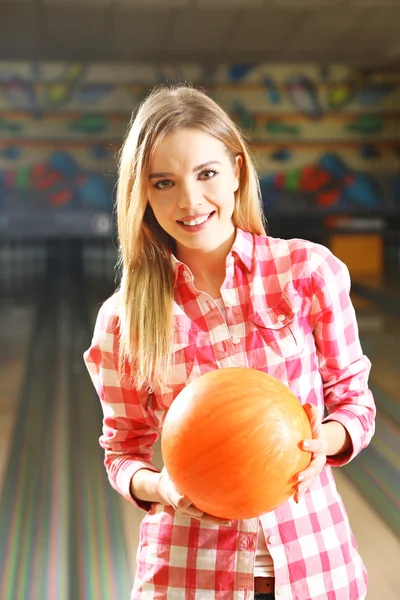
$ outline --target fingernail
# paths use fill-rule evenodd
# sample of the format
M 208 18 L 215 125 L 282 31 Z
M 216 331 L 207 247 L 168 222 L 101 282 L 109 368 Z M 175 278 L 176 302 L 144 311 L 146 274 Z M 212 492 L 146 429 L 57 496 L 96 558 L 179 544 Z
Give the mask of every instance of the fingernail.
M 303 448 L 307 448 L 310 447 L 310 442 L 308 441 L 304 441 L 303 444 Z
M 305 478 L 303 475 L 299 475 L 297 479 L 298 482 L 299 480 L 299 482 L 304 480 Z

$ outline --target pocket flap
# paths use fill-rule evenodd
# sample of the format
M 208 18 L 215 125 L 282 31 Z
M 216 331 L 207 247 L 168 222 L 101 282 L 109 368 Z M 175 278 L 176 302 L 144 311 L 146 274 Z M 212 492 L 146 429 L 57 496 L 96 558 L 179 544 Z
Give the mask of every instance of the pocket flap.
M 261 327 L 269 329 L 277 330 L 281 329 L 287 325 L 292 321 L 299 310 L 300 306 L 300 297 L 296 294 L 294 295 L 284 295 L 277 304 L 273 307 L 265 309 L 252 313 L 249 318 L 252 322 Z
M 189 329 L 176 326 L 174 328 L 173 335 L 172 352 L 174 353 L 179 351 L 191 345 L 196 343 L 198 332 L 197 330 L 193 328 Z

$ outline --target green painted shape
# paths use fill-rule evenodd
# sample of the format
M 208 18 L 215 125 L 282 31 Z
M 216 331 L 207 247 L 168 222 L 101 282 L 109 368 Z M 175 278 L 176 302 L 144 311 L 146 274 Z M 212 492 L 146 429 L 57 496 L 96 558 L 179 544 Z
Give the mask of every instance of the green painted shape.
M 287 135 L 291 135 L 295 136 L 300 134 L 300 128 L 294 126 L 288 125 L 278 121 L 273 121 L 266 123 L 265 128 L 268 133 L 275 135 L 281 135 L 279 134 Z
M 24 127 L 20 124 L 3 118 L 0 118 L 0 131 L 4 131 L 8 133 L 15 134 L 19 134 L 22 132 L 23 128 Z
M 285 190 L 293 192 L 297 192 L 299 190 L 301 173 L 301 169 L 292 169 L 286 173 L 285 180 Z
M 368 135 L 374 133 L 378 133 L 382 131 L 385 125 L 384 118 L 380 115 L 370 114 L 362 115 L 356 120 L 346 126 L 346 130 L 363 135 Z
M 31 171 L 30 167 L 20 167 L 16 172 L 15 183 L 15 187 L 20 190 L 28 190 L 30 187 L 31 182 L 30 181 L 30 177 Z
M 69 128 L 73 130 L 79 131 L 90 134 L 94 134 L 101 133 L 105 132 L 108 128 L 108 117 L 104 115 L 98 114 L 88 114 L 83 116 L 79 119 L 69 124 Z

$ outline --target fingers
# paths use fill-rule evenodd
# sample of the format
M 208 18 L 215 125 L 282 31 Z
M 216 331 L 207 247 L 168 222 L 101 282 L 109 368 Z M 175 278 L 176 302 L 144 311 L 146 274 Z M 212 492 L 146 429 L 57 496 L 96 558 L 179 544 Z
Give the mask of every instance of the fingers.
M 210 524 L 219 525 L 230 525 L 233 521 L 218 518 L 208 514 L 198 508 L 187 498 L 180 493 L 170 479 L 166 471 L 164 471 L 163 474 L 165 490 L 166 490 L 166 499 L 168 504 L 178 513 L 183 516 L 199 519 Z
M 233 521 L 231 520 L 222 519 L 217 517 L 215 517 L 206 513 L 204 513 L 202 518 L 200 519 L 204 522 L 217 525 L 220 526 L 228 526 L 232 525 Z
M 186 516 L 190 516 L 198 518 L 202 516 L 204 513 L 192 504 L 192 502 L 181 494 L 170 480 L 169 485 L 168 496 L 171 506 L 178 512 L 182 515 Z
M 177 510 L 182 511 L 186 510 L 192 503 L 191 502 L 191 501 L 182 495 L 175 489 L 174 490 L 172 494 L 171 492 L 170 498 L 173 505 L 175 506 Z
M 203 512 L 199 509 L 186 498 L 184 496 L 180 496 L 180 498 L 175 507 L 174 507 L 177 512 L 183 516 L 188 516 L 194 518 L 200 519 L 200 520 L 211 524 L 220 525 L 229 525 L 233 522 L 228 520 L 219 518 Z
M 233 522 L 228 520 L 218 518 L 203 512 L 199 509 L 186 498 L 181 495 L 180 499 L 174 508 L 180 515 L 195 518 L 207 523 L 217 525 L 229 525 Z
M 229 525 L 233 522 L 228 520 L 218 518 L 203 512 L 199 509 L 186 498 L 177 492 L 175 496 L 177 498 L 172 506 L 180 515 L 199 519 L 205 522 L 216 525 Z
M 294 499 L 297 503 L 302 499 L 308 488 L 312 485 L 319 474 L 322 470 L 326 462 L 326 442 L 322 434 L 321 417 L 317 408 L 311 404 L 305 404 L 304 409 L 310 422 L 312 433 L 312 439 L 302 441 L 300 445 L 302 449 L 310 453 L 312 456 L 311 462 L 305 470 L 298 474 L 297 478 L 298 484 L 296 493 L 294 495 Z
M 304 495 L 307 490 L 314 482 L 319 474 L 322 470 L 326 462 L 326 456 L 323 452 L 319 454 L 314 454 L 314 457 L 307 468 L 298 475 L 297 480 L 299 483 L 297 489 L 297 491 L 294 496 L 295 501 L 299 502 Z
M 314 454 L 315 452 L 316 454 L 320 453 L 324 454 L 325 452 L 325 445 L 324 441 L 320 438 L 315 438 L 311 440 L 303 440 L 303 442 L 301 442 L 301 448 L 306 451 Z
M 300 482 L 310 480 L 314 480 L 318 475 L 320 473 L 326 462 L 326 456 L 322 454 L 316 456 L 310 463 L 308 467 L 298 475 L 297 480 Z
M 313 405 L 309 403 L 305 403 L 303 407 L 305 411 L 310 422 L 311 427 L 313 434 L 318 430 L 321 424 L 321 416 L 319 411 L 316 406 Z
M 192 504 L 188 499 L 182 497 L 182 501 L 179 501 L 175 508 L 178 513 L 184 516 L 189 516 L 197 518 L 201 518 L 205 513 L 199 509 Z
M 319 410 L 313 405 L 309 404 L 305 404 L 304 409 L 309 419 L 312 431 L 312 439 L 303 440 L 301 444 L 302 449 L 311 453 L 314 454 L 320 453 L 325 454 L 326 452 L 326 441 L 322 433 L 322 427 L 320 415 Z
M 191 505 L 185 509 L 181 510 L 177 509 L 178 513 L 183 516 L 187 516 L 198 519 L 202 519 L 204 515 L 204 512 L 198 509 L 193 505 Z
M 307 490 L 314 483 L 315 479 L 315 477 L 308 477 L 310 478 L 306 478 L 300 482 L 294 495 L 294 499 L 296 503 L 300 502 L 300 501 L 304 496 Z
M 183 516 L 188 516 L 196 518 L 201 518 L 203 515 L 205 513 L 192 504 L 191 500 L 185 497 L 178 491 L 170 479 L 168 482 L 168 499 L 170 504 L 177 512 Z

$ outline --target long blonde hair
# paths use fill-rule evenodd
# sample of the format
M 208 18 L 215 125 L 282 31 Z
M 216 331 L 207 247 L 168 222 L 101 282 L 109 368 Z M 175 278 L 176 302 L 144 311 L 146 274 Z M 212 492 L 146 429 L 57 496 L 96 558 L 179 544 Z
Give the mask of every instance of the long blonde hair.
M 120 154 L 117 193 L 117 218 L 122 274 L 119 297 L 120 302 L 120 367 L 128 362 L 132 367 L 133 384 L 138 388 L 153 387 L 168 374 L 173 326 L 173 295 L 174 275 L 172 271 L 171 254 L 175 249 L 174 241 L 158 224 L 147 201 L 147 184 L 151 154 L 158 143 L 168 134 L 184 128 L 197 128 L 223 142 L 233 157 L 238 155 L 242 157 L 239 188 L 235 194 L 234 225 L 246 231 L 258 234 L 265 234 L 264 222 L 258 176 L 248 148 L 240 132 L 225 111 L 203 92 L 186 85 L 167 88 L 163 87 L 154 90 L 141 105 L 130 125 Z

